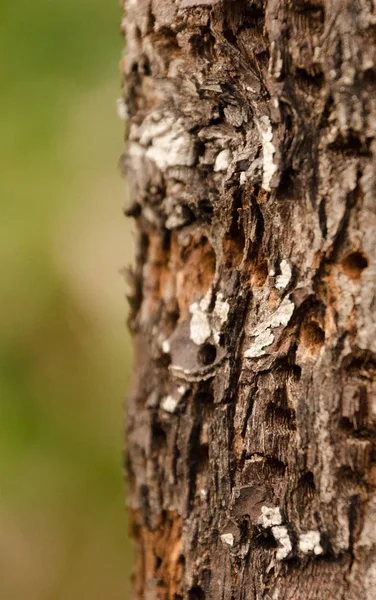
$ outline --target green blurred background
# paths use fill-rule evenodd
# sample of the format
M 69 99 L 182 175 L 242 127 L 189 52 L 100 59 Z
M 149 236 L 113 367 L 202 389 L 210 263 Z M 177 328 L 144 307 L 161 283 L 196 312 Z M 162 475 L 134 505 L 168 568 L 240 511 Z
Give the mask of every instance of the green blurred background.
M 123 437 L 123 403 L 130 377 L 130 345 L 125 325 L 126 307 L 121 267 L 131 262 L 131 233 L 122 212 L 127 189 L 116 168 L 123 147 L 122 126 L 116 115 L 116 99 L 120 94 L 119 62 L 122 45 L 119 29 L 121 15 L 117 0 L 0 0 L 0 113 L 1 117 L 0 160 L 0 274 L 0 600 L 123 600 L 129 598 L 130 547 L 127 534 L 122 467 Z

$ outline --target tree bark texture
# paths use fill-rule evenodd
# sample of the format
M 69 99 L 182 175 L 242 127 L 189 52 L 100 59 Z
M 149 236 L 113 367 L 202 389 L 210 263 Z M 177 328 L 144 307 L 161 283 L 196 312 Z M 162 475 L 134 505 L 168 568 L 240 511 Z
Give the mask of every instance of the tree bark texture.
M 374 376 L 376 365 L 375 287 L 376 105 L 376 0 L 127 0 L 123 24 L 127 46 L 122 66 L 125 79 L 125 101 L 129 116 L 127 149 L 123 161 L 131 182 L 133 202 L 126 212 L 137 220 L 137 265 L 129 275 L 135 352 L 134 382 L 128 405 L 128 449 L 129 499 L 137 551 L 134 588 L 135 600 L 309 600 L 313 599 L 374 600 L 376 596 L 376 413 Z

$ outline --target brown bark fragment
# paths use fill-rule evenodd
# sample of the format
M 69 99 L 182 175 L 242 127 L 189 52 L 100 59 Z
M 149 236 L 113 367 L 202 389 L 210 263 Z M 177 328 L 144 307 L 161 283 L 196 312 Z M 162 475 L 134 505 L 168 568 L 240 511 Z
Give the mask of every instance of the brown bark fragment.
M 140 515 L 132 514 L 133 535 L 139 542 L 141 551 L 137 555 L 138 564 L 136 564 L 134 586 L 136 597 L 143 598 L 153 597 L 162 600 L 166 598 L 176 598 L 180 591 L 184 565 L 184 557 L 182 553 L 182 522 L 180 516 L 175 513 L 163 513 L 156 527 L 152 530 L 144 526 Z

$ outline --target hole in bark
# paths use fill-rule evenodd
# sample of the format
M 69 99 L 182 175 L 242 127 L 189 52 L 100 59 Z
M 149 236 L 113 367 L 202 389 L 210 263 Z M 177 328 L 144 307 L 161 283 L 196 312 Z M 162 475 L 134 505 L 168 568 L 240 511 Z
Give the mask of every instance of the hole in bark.
M 161 368 L 166 368 L 170 365 L 171 361 L 171 355 L 168 353 L 161 353 L 156 359 L 156 364 Z
M 166 441 L 167 437 L 165 432 L 159 424 L 160 423 L 155 423 L 153 424 L 152 435 L 152 447 L 156 449 L 160 449 L 166 445 Z
M 200 579 L 204 587 L 204 588 L 208 589 L 210 584 L 211 578 L 211 571 L 208 569 L 203 569 L 200 574 Z
M 265 530 L 263 531 L 259 531 L 255 538 L 254 539 L 256 545 L 261 549 L 267 550 L 276 548 L 277 546 L 276 542 L 270 531 Z
M 205 472 L 209 461 L 209 449 L 208 444 L 202 444 L 196 452 L 197 452 L 197 459 L 196 457 L 197 465 L 197 470 L 200 472 Z
M 325 200 L 322 200 L 319 206 L 319 222 L 321 231 L 324 239 L 326 239 L 327 235 L 327 221 L 326 217 Z
M 232 221 L 229 232 L 224 241 L 223 248 L 224 256 L 226 257 L 225 262 L 227 268 L 232 268 L 238 266 L 242 261 L 245 244 L 245 237 L 242 219 L 242 214 L 243 210 L 242 205 L 242 199 L 240 195 L 236 194 L 234 201 L 232 212 Z
M 211 36 L 204 32 L 199 33 L 201 34 L 195 34 L 191 36 L 189 41 L 191 45 L 192 54 L 199 57 L 206 57 L 211 56 L 212 52 L 213 45 L 213 41 Z
M 162 563 L 163 562 L 161 557 L 157 556 L 156 555 L 155 564 L 155 570 L 157 570 L 161 567 Z
M 125 216 L 137 219 L 141 214 L 142 210 L 141 206 L 138 202 L 134 202 L 128 207 L 124 208 L 123 212 Z
M 200 212 L 206 215 L 212 215 L 213 213 L 213 207 L 209 199 L 205 199 L 200 201 L 199 200 L 198 207 Z
M 151 74 L 151 68 L 149 59 L 145 56 L 143 56 L 140 65 L 140 69 L 141 73 L 145 76 L 150 76 Z
M 325 333 L 323 330 L 315 320 L 304 321 L 301 328 L 300 335 L 300 340 L 309 352 L 313 355 L 317 355 L 325 341 Z
M 204 366 L 207 366 L 211 364 L 215 361 L 217 352 L 216 348 L 213 344 L 207 343 L 202 345 L 198 351 L 197 357 L 198 363 Z
M 338 468 L 336 473 L 336 477 L 338 484 L 338 489 L 341 494 L 344 493 L 348 497 L 353 493 L 357 492 L 361 489 L 364 484 L 362 474 L 354 470 L 349 466 L 343 466 Z
M 202 588 L 198 586 L 193 586 L 189 591 L 189 592 L 188 596 L 189 600 L 205 600 L 205 594 Z
M 268 264 L 266 260 L 263 260 L 259 263 L 254 265 L 252 269 L 252 274 L 251 279 L 253 287 L 262 287 L 264 284 L 268 276 Z
M 315 494 L 316 489 L 313 472 L 309 471 L 302 475 L 299 479 L 297 486 L 297 500 L 298 510 L 305 510 L 307 506 L 312 500 Z
M 278 406 L 277 407 L 273 404 L 269 404 L 269 405 L 266 411 L 265 419 L 269 425 L 273 430 L 296 430 L 296 423 L 295 410 L 287 408 Z
M 195 399 L 198 406 L 202 406 L 207 407 L 212 405 L 213 401 L 213 395 L 209 388 L 209 390 L 207 391 L 200 391 L 196 394 Z
M 353 251 L 355 252 L 350 252 L 342 259 L 341 264 L 343 271 L 348 278 L 354 281 L 359 281 L 362 271 L 368 267 L 368 260 L 366 256 L 363 252 L 357 251 Z
M 293 185 L 294 179 L 294 173 L 293 169 L 289 166 L 284 172 L 281 177 L 279 185 L 279 192 L 282 199 L 291 199 L 293 196 L 294 184 Z M 292 130 L 292 119 L 290 115 L 286 115 L 286 123 L 290 123 L 290 127 Z M 288 127 L 288 125 L 285 126 Z
M 273 457 L 265 459 L 263 467 L 263 472 L 266 477 L 274 478 L 279 477 L 283 477 L 285 473 L 286 469 L 286 464 L 279 460 Z

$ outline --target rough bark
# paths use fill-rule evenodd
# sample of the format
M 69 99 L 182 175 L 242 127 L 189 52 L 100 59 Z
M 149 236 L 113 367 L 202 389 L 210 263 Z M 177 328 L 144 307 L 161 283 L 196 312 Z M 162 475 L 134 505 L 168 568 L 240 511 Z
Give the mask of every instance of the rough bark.
M 376 599 L 376 499 L 375 406 L 376 328 L 372 315 L 375 306 L 376 9 L 375 0 L 224 0 L 127 0 L 124 21 L 126 49 L 123 65 L 126 83 L 125 100 L 129 116 L 128 140 L 124 163 L 130 175 L 134 202 L 126 212 L 136 218 L 138 234 L 137 264 L 130 276 L 131 325 L 135 343 L 135 375 L 128 407 L 128 467 L 133 533 L 138 546 L 134 596 L 137 600 Z

